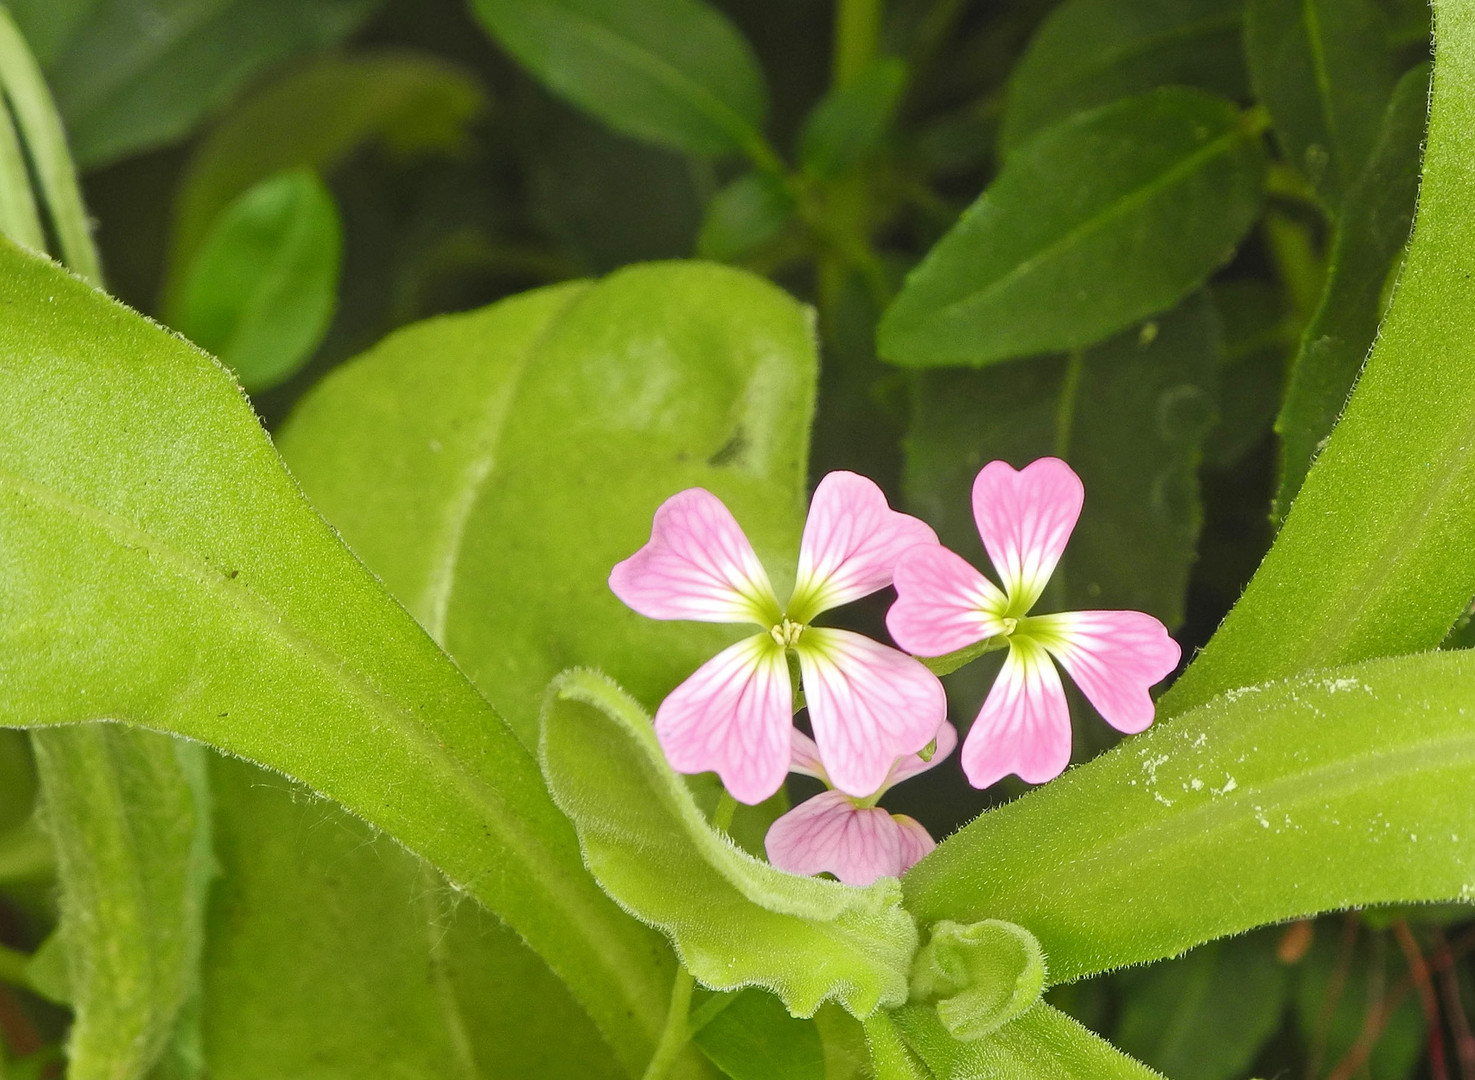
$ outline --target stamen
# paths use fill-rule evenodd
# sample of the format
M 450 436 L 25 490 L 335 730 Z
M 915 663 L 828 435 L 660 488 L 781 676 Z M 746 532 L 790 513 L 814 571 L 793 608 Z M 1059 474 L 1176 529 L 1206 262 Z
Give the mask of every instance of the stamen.
M 805 624 L 796 622 L 785 617 L 780 624 L 773 626 L 770 630 L 770 635 L 780 647 L 791 648 L 797 644 L 805 628 Z
M 1012 635 L 1018 627 L 1019 619 L 1012 617 L 1006 617 L 1001 620 L 1002 626 L 1001 634 L 1004 636 Z

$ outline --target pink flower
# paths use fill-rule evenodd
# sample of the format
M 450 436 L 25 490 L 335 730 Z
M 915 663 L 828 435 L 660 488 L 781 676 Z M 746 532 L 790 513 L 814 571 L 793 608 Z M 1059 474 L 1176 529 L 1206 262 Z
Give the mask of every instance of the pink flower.
M 1175 669 L 1181 652 L 1158 619 L 1137 611 L 1090 611 L 1028 616 L 1060 558 L 1079 515 L 1085 494 L 1080 480 L 1065 462 L 1043 457 L 1019 472 L 1000 460 L 985 465 L 975 480 L 972 497 L 975 521 L 988 554 L 1004 585 L 1002 591 L 958 555 L 939 545 L 907 551 L 894 570 L 898 599 L 888 612 L 887 625 L 896 643 L 916 655 L 934 657 L 949 654 L 1000 634 L 1008 638 L 1009 654 L 961 751 L 963 768 L 974 787 L 985 788 L 1011 772 L 1034 784 L 1059 775 L 1069 763 L 1071 731 L 1067 700 L 1051 656 L 1063 667 L 1107 722 L 1124 733 L 1139 733 L 1151 724 L 1155 709 L 1148 689 Z
M 880 788 L 867 798 L 855 798 L 837 790 L 829 790 L 808 800 L 777 819 L 766 834 L 765 847 L 771 864 L 790 873 L 809 875 L 829 872 L 848 885 L 865 886 L 884 876 L 899 876 L 935 847 L 934 840 L 917 820 L 905 815 L 894 815 L 874 804 L 891 786 L 934 767 L 951 753 L 957 743 L 957 732 L 946 722 L 937 730 L 935 751 L 926 762 L 916 753 L 895 760 Z M 813 742 L 801 732 L 793 730 L 791 770 L 830 782 Z
M 897 556 L 915 545 L 937 546 L 936 536 L 925 523 L 890 509 L 881 490 L 870 480 L 846 471 L 824 476 L 814 495 L 802 538 L 796 583 L 787 606 L 781 607 L 750 543 L 725 505 L 708 491 L 695 487 L 672 496 L 656 511 L 650 542 L 611 571 L 610 587 L 629 607 L 651 618 L 755 623 L 762 631 L 731 646 L 698 669 L 666 698 L 655 715 L 655 730 L 671 767 L 684 774 L 715 770 L 735 799 L 754 805 L 778 791 L 788 770 L 794 694 L 786 655 L 796 655 L 813 728 L 833 786 L 862 795 L 879 788 L 896 758 L 923 749 L 946 718 L 946 701 L 940 682 L 919 661 L 853 632 L 810 625 L 818 614 L 889 586 Z

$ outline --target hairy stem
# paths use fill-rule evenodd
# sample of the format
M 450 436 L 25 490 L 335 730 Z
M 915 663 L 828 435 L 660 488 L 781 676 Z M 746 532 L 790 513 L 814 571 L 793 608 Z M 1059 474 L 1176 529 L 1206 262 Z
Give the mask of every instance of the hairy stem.
M 664 1080 L 689 1039 L 688 1016 L 694 983 L 693 976 L 683 967 L 679 967 L 673 981 L 669 1008 L 664 1028 L 657 1046 L 643 1075 L 642 1080 Z M 724 791 L 724 798 L 731 799 Z

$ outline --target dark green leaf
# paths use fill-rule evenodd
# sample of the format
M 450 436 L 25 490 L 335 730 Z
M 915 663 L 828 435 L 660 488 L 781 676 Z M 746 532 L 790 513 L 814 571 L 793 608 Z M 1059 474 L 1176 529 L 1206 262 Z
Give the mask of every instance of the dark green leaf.
M 1232 691 L 1119 747 L 956 832 L 911 871 L 904 882 L 909 908 L 923 925 L 938 919 L 1006 918 L 1035 933 L 1044 947 L 1051 980 L 1069 981 L 1112 968 L 1173 956 L 1196 944 L 1269 923 L 1349 906 L 1465 898 L 1475 893 L 1475 804 L 1464 795 L 1475 781 L 1475 733 L 1467 711 L 1475 686 L 1475 653 L 1461 651 L 1378 660 Z
M 1175 1080 L 1233 1080 L 1248 1075 L 1261 1047 L 1279 1029 L 1287 998 L 1290 970 L 1276 958 L 1277 933 L 1271 930 L 1244 938 L 1207 943 L 1181 958 L 1160 963 L 1137 974 L 1127 986 L 1113 1041 L 1126 1051 Z
M 335 307 L 342 242 L 340 221 L 331 195 L 312 171 L 295 169 L 261 181 L 225 207 L 184 272 L 178 298 L 166 317 L 178 331 L 221 359 L 249 392 L 264 390 L 285 380 L 307 362 L 327 331 Z
M 1247 0 L 1245 43 L 1255 97 L 1269 109 L 1279 143 L 1289 161 L 1335 206 L 1360 174 L 1375 145 L 1385 108 L 1397 77 L 1384 13 L 1374 0 Z
M 750 989 L 741 992 L 712 1019 L 695 1032 L 694 1040 L 704 1053 L 732 1080 L 826 1080 L 824 1045 L 813 1023 L 791 1017 L 777 997 L 765 991 Z
M 587 866 L 604 887 L 628 912 L 669 934 L 685 966 L 702 984 L 721 991 L 757 985 L 774 991 L 795 1016 L 812 1016 L 821 1003 L 833 999 L 859 1018 L 906 1001 L 908 972 L 917 944 L 916 926 L 901 905 L 897 880 L 886 878 L 864 888 L 784 873 L 739 850 L 700 816 L 686 787 L 665 761 L 649 717 L 608 679 L 586 670 L 560 675 L 550 688 L 543 716 L 540 761 L 553 798 L 576 825 Z
M 1387 283 L 1407 242 L 1418 193 L 1420 148 L 1428 111 L 1428 68 L 1421 65 L 1400 80 L 1385 117 L 1380 137 L 1365 168 L 1342 205 L 1330 254 L 1326 286 L 1318 309 L 1304 332 L 1276 427 L 1281 439 L 1281 470 L 1275 513 L 1283 519 L 1318 451 L 1331 432 L 1373 342 L 1385 306 Z
M 204 974 L 203 1047 L 215 1080 L 280 1080 L 285 1077 L 356 1078 L 390 1076 L 411 1080 L 555 1077 L 613 1080 L 624 1075 L 578 1006 L 537 957 L 477 905 L 448 891 L 440 875 L 382 835 L 281 777 L 229 759 L 214 758 L 211 769 L 220 875 L 212 898 Z
M 750 46 L 727 18 L 701 0 L 472 0 L 472 9 L 491 35 L 550 89 L 628 135 L 696 155 L 714 155 L 740 151 L 761 154 L 764 95 L 763 77 Z
M 738 628 L 653 621 L 630 612 L 608 589 L 609 568 L 645 543 L 656 506 L 680 489 L 703 485 L 727 502 L 777 579 L 792 571 L 800 533 L 816 361 L 806 309 L 764 281 L 724 266 L 675 263 L 629 268 L 599 283 L 558 286 L 469 314 L 433 320 L 401 332 L 325 380 L 304 401 L 281 434 L 282 450 L 316 504 L 532 745 L 544 688 L 565 665 L 597 663 L 651 708 L 697 666 L 743 633 Z
M 734 261 L 780 238 L 793 215 L 795 207 L 793 196 L 781 179 L 762 173 L 750 173 L 736 179 L 719 190 L 707 206 L 697 239 L 697 252 L 701 257 L 722 261 Z
M 1235 464 L 1269 433 L 1281 405 L 1288 357 L 1295 347 L 1295 328 L 1282 293 L 1267 281 L 1255 278 L 1241 278 L 1211 285 L 1209 295 L 1222 328 L 1223 348 L 1220 354 L 1217 403 L 1218 421 L 1205 438 L 1204 453 L 1206 463 L 1223 468 Z
M 982 365 L 1021 356 L 1090 345 L 1143 318 L 1176 304 L 1228 258 L 1259 209 L 1264 162 L 1261 140 L 1244 116 L 1229 103 L 1189 89 L 1164 89 L 1078 115 L 1042 132 L 1014 154 L 989 188 L 915 270 L 881 322 L 877 343 L 882 357 L 904 366 Z
M 28 727 L 110 717 L 183 735 L 294 776 L 388 832 L 506 920 L 570 986 L 630 1070 L 642 1068 L 662 1027 L 674 964 L 658 937 L 623 915 L 582 869 L 574 833 L 548 797 L 534 762 L 506 724 L 310 509 L 226 373 L 188 343 L 133 314 L 55 266 L 8 246 L 0 247 L 0 427 L 0 524 L 7 552 L 0 569 L 0 724 Z
M 182 137 L 204 116 L 223 105 L 253 77 L 296 54 L 331 45 L 348 35 L 379 6 L 379 0 L 97 0 L 83 7 L 67 1 L 54 11 L 52 0 L 24 0 L 10 5 L 24 32 L 35 41 L 63 115 L 76 159 L 88 168 Z
M 982 557 L 969 494 L 975 474 L 987 462 L 1000 457 L 1020 468 L 1036 457 L 1054 454 L 1066 458 L 1084 480 L 1087 495 L 1081 520 L 1045 600 L 1058 609 L 1118 607 L 1148 611 L 1174 626 L 1183 619 L 1185 593 L 1201 517 L 1197 473 L 1203 436 L 1213 417 L 1213 388 L 1219 343 L 1213 311 L 1200 298 L 1078 356 L 1005 365 L 980 372 L 929 372 L 919 380 L 907 444 L 905 489 L 908 507 L 932 523 L 945 543 L 969 558 Z
M 1396 291 L 1360 380 L 1327 446 L 1317 458 L 1270 553 L 1215 637 L 1162 700 L 1169 715 L 1228 690 L 1320 666 L 1436 647 L 1475 595 L 1475 549 L 1467 540 L 1475 529 L 1475 346 L 1475 278 L 1470 278 L 1468 253 L 1475 248 L 1475 195 L 1467 181 L 1467 165 L 1475 156 L 1475 25 L 1463 15 L 1462 0 L 1449 0 L 1448 17 L 1436 13 L 1438 34 L 1431 117 L 1416 222 Z
M 163 736 L 109 725 L 88 725 L 69 729 L 37 732 L 33 736 L 46 822 L 56 853 L 61 905 L 60 943 L 64 951 L 68 1000 L 76 1013 L 68 1041 L 69 1075 L 77 1080 L 141 1080 L 165 1053 L 184 1004 L 198 992 L 206 897 L 212 872 L 209 795 L 203 748 Z
M 800 135 L 798 156 L 803 169 L 812 176 L 822 179 L 833 178 L 861 164 L 882 146 L 906 87 L 907 73 L 905 64 L 892 57 L 874 62 L 852 80 L 830 91 L 808 116 Z
M 1162 1080 L 1152 1070 L 1125 1055 L 1063 1013 L 1041 1003 L 991 1037 L 964 1043 L 950 1037 L 930 1008 L 910 1006 L 896 1013 L 898 1024 L 909 1043 L 919 1052 L 938 1080 L 1142 1080 Z
M 209 132 L 191 158 L 177 198 L 172 233 L 174 274 L 182 269 L 227 206 L 256 183 L 284 171 L 307 167 L 327 177 L 363 145 L 378 144 L 399 155 L 434 151 L 452 154 L 466 147 L 466 123 L 487 107 L 486 95 L 473 75 L 436 57 L 411 52 L 386 50 L 357 55 L 323 55 L 266 84 L 235 105 Z
M 1189 85 L 1235 99 L 1245 96 L 1246 80 L 1241 42 L 1244 0 L 1066 0 L 1045 20 L 1010 76 L 1006 105 L 998 139 L 1001 152 L 1008 156 L 1033 134 L 1079 112 L 1162 86 Z

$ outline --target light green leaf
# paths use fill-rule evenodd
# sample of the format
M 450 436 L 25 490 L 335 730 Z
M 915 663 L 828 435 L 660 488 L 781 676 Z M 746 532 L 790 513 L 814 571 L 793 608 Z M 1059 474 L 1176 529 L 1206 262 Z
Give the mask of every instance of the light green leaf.
M 307 167 L 326 177 L 364 145 L 380 144 L 398 156 L 428 152 L 457 153 L 467 146 L 466 124 L 488 106 L 484 90 L 471 74 L 437 57 L 407 51 L 383 50 L 351 55 L 324 54 L 254 91 L 231 108 L 210 130 L 190 159 L 176 202 L 173 226 L 171 274 L 177 276 L 226 207 L 258 182 L 283 171 Z
M 1133 740 L 955 832 L 910 872 L 905 881 L 908 907 L 921 923 L 999 918 L 1019 923 L 1041 940 L 1054 981 L 1071 981 L 1108 969 L 1173 956 L 1196 944 L 1276 921 L 1353 906 L 1475 896 L 1475 805 L 1466 795 L 1475 779 L 1475 732 L 1467 711 L 1475 685 L 1475 652 L 1425 654 L 1369 662 L 1232 691 Z
M 884 58 L 874 62 L 842 86 L 834 88 L 815 106 L 806 119 L 799 138 L 799 159 L 804 171 L 817 178 L 831 179 L 855 168 L 880 149 L 889 131 L 907 84 L 907 68 L 901 60 Z
M 307 1076 L 320 1080 L 353 1080 L 376 1076 L 431 1080 L 570 1078 L 613 1080 L 624 1075 L 580 1008 L 538 958 L 479 906 L 450 892 L 438 874 L 384 836 L 290 782 L 240 762 L 215 757 L 210 764 L 220 873 L 212 898 L 204 974 L 203 1047 L 214 1080 L 268 1080 Z
M 1467 182 L 1467 163 L 1475 157 L 1475 10 L 1468 0 L 1440 0 L 1436 7 L 1436 58 L 1431 115 L 1417 217 L 1399 283 L 1359 382 L 1330 440 L 1313 465 L 1273 548 L 1217 634 L 1161 702 L 1167 716 L 1228 690 L 1322 666 L 1436 647 L 1475 595 L 1475 550 L 1467 540 L 1475 529 L 1475 346 L 1475 278 L 1469 277 L 1468 254 L 1475 246 L 1475 195 Z
M 184 273 L 178 299 L 165 316 L 172 326 L 230 367 L 248 392 L 264 391 L 288 378 L 307 362 L 327 331 L 335 308 L 342 243 L 341 226 L 331 194 L 310 170 L 293 170 L 259 182 L 224 209 Z
M 931 1009 L 911 1005 L 896 1014 L 897 1022 L 908 1042 L 919 1052 L 938 1080 L 1144 1080 L 1162 1080 L 1156 1072 L 1128 1057 L 1066 1015 L 1042 1003 L 988 1038 L 964 1043 L 950 1037 Z
M 749 989 L 740 992 L 729 1002 L 713 1002 L 721 1005 L 721 1011 L 695 1031 L 693 1039 L 703 1052 L 732 1080 L 827 1080 L 824 1047 L 815 1024 L 791 1017 L 777 997 L 763 990 Z
M 659 938 L 620 913 L 582 868 L 573 831 L 548 798 L 535 764 L 506 724 L 311 510 L 223 369 L 186 342 L 133 314 L 51 264 L 6 245 L 0 251 L 0 427 L 0 531 L 6 538 L 0 588 L 0 724 L 34 726 L 110 718 L 183 735 L 286 773 L 344 805 L 425 858 L 501 917 L 566 981 L 631 1071 L 643 1068 L 663 1023 L 673 965 Z
M 165 1053 L 184 1004 L 198 992 L 199 963 L 204 937 L 205 902 L 211 876 L 210 807 L 203 748 L 167 737 L 108 725 L 90 725 L 33 734 L 46 826 L 55 846 L 61 903 L 60 942 L 64 950 L 68 1000 L 76 1014 L 68 1040 L 69 1075 L 77 1080 L 139 1080 Z
M 1145 317 L 1172 307 L 1227 259 L 1259 210 L 1264 162 L 1261 141 L 1252 124 L 1230 103 L 1190 89 L 1170 88 L 1123 100 L 1061 122 L 1036 136 L 1011 157 L 989 188 L 908 277 L 905 288 L 883 317 L 877 337 L 881 356 L 904 367 L 982 365 L 1006 359 L 1091 345 Z
M 670 263 L 628 268 L 595 285 L 574 284 L 543 290 L 469 314 L 431 320 L 395 334 L 364 356 L 332 373 L 304 400 L 279 437 L 284 454 L 318 507 L 532 746 L 547 681 L 569 664 L 599 664 L 652 710 L 672 687 L 745 631 L 734 627 L 649 620 L 628 610 L 607 588 L 609 569 L 648 540 L 653 512 L 667 497 L 693 485 L 708 488 L 728 503 L 779 584 L 792 571 L 803 521 L 808 427 L 813 405 L 816 360 L 808 311 L 761 278 L 707 264 Z
M 737 178 L 718 191 L 707 205 L 697 239 L 696 249 L 700 257 L 722 261 L 734 261 L 778 240 L 796 211 L 794 197 L 783 180 L 766 173 L 750 173 Z
M 554 799 L 575 824 L 587 865 L 606 890 L 633 915 L 669 934 L 686 968 L 705 986 L 723 990 L 759 985 L 775 992 L 795 1016 L 812 1016 L 821 1003 L 833 999 L 859 1018 L 906 1001 L 908 972 L 917 943 L 916 927 L 900 903 L 900 888 L 894 878 L 863 888 L 787 874 L 747 854 L 711 828 L 697 810 L 684 784 L 666 763 L 647 715 L 610 680 L 588 671 L 573 671 L 559 677 L 550 688 L 543 716 L 540 760 Z
M 203 116 L 222 106 L 253 77 L 296 54 L 330 46 L 354 31 L 379 5 L 380 0 L 97 0 L 81 9 L 74 3 L 61 4 L 69 12 L 52 11 L 57 0 L 21 0 L 9 4 L 27 37 L 32 37 L 63 115 L 76 159 L 89 168 L 183 137 Z
M 1281 1026 L 1290 984 L 1290 969 L 1276 958 L 1275 947 L 1279 931 L 1267 931 L 1241 939 L 1210 942 L 1183 956 L 1134 973 L 1126 988 L 1113 1041 L 1122 1049 L 1177 1080 L 1237 1080 L 1248 1075 L 1261 1048 Z
M 742 152 L 763 156 L 761 130 L 765 106 L 764 81 L 751 47 L 724 15 L 701 0 L 472 0 L 471 9 L 493 38 L 551 90 L 628 135 L 690 154 L 706 156 Z
M 904 488 L 908 508 L 936 527 L 943 542 L 971 559 L 983 558 L 969 495 L 976 472 L 991 459 L 1005 459 L 1019 468 L 1039 456 L 1058 455 L 1069 461 L 1085 482 L 1086 500 L 1081 518 L 1040 610 L 1118 607 L 1148 611 L 1173 626 L 1182 621 L 1186 589 L 1201 518 L 1197 473 L 1205 431 L 1212 421 L 1216 363 L 1220 347 L 1214 313 L 1200 297 L 1167 314 L 1076 356 L 1004 365 L 978 372 L 930 372 L 921 377 L 914 392 L 911 429 L 907 437 Z
M 1375 0 L 1247 0 L 1245 46 L 1255 96 L 1269 111 L 1286 158 L 1336 206 L 1360 174 L 1376 143 L 1385 108 L 1397 77 L 1384 12 Z
M 1379 138 L 1366 167 L 1343 201 L 1329 257 L 1327 281 L 1318 309 L 1304 332 L 1275 429 L 1281 438 L 1281 466 L 1276 502 L 1277 517 L 1284 518 L 1320 446 L 1335 425 L 1374 339 L 1384 308 L 1388 279 L 1406 245 L 1418 194 L 1420 149 L 1428 111 L 1429 68 L 1422 65 L 1404 75 L 1390 101 Z
M 1035 133 L 1074 114 L 1162 86 L 1194 86 L 1235 100 L 1244 96 L 1247 83 L 1241 44 L 1244 0 L 1068 0 L 1056 7 L 1041 25 L 1010 76 L 998 141 L 1001 152 L 1007 157 Z
M 992 1034 L 1034 1006 L 1040 1000 L 1046 977 L 1046 961 L 1038 941 L 1026 930 L 1012 923 L 988 919 L 965 925 L 944 920 L 932 925 L 929 939 L 915 957 L 911 979 L 911 1001 L 932 1003 L 944 1027 L 956 1039 L 969 1042 Z

